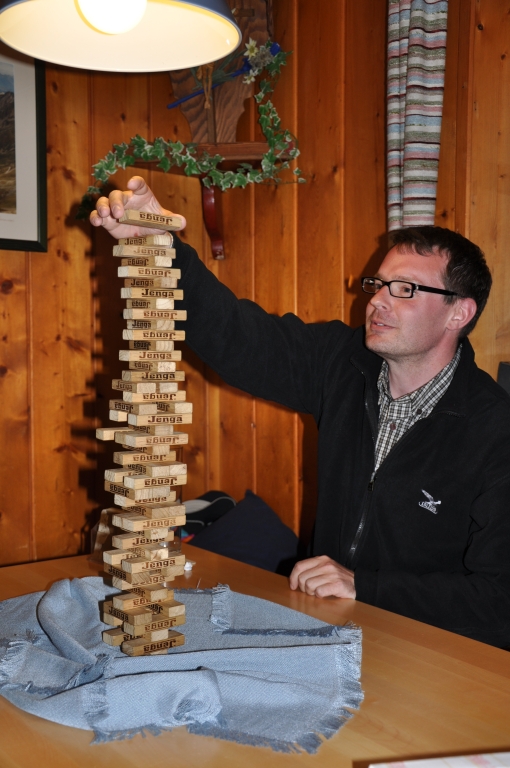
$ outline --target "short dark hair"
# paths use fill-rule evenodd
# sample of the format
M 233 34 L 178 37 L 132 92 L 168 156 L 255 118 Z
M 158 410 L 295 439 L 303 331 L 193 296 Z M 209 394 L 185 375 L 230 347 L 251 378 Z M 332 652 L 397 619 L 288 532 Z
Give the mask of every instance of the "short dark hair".
M 460 332 L 459 337 L 465 337 L 472 331 L 487 302 L 492 283 L 492 277 L 483 252 L 478 246 L 458 233 L 446 228 L 435 226 L 417 226 L 397 230 L 390 233 L 390 244 L 400 250 L 407 246 L 418 254 L 426 256 L 438 251 L 448 259 L 443 276 L 445 288 L 454 292 L 463 298 L 471 298 L 476 302 L 477 310 L 473 318 Z M 444 296 L 445 303 L 453 303 L 457 297 L 453 296 Z

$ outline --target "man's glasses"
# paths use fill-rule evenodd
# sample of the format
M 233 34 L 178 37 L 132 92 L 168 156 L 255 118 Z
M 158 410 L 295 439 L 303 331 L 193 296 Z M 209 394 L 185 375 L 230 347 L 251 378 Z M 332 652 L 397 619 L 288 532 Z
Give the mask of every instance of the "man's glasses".
M 444 295 L 454 296 L 459 294 L 448 290 L 431 287 L 400 280 L 384 281 L 378 278 L 372 277 L 362 277 L 361 282 L 363 291 L 369 294 L 375 294 L 384 286 L 388 286 L 389 291 L 391 296 L 399 298 L 412 298 L 416 290 Z

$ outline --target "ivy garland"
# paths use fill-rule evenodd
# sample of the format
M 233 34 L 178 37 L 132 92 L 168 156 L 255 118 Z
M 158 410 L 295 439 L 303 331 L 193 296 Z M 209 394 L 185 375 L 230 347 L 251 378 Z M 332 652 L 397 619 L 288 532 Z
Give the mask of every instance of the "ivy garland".
M 281 50 L 278 44 L 268 41 L 259 49 L 251 38 L 246 46 L 245 65 L 232 76 L 245 73 L 244 82 L 251 83 L 260 72 L 267 72 L 267 77 L 259 81 L 259 91 L 253 96 L 258 106 L 259 121 L 269 149 L 262 157 L 260 170 L 247 163 L 240 163 L 236 171 L 220 171 L 217 166 L 225 159 L 219 154 L 212 156 L 206 151 L 198 153 L 198 144 L 166 141 L 160 136 L 151 143 L 137 134 L 129 143 L 115 144 L 105 157 L 93 166 L 93 176 L 98 184 L 89 187 L 82 199 L 77 218 L 87 218 L 94 206 L 95 200 L 102 192 L 110 177 L 119 170 L 132 166 L 138 161 L 157 161 L 157 167 L 167 173 L 173 166 L 182 167 L 187 176 L 198 175 L 207 188 L 217 185 L 222 191 L 238 187 L 243 188 L 252 183 L 281 183 L 280 172 L 290 169 L 290 162 L 300 155 L 296 138 L 289 130 L 281 128 L 281 120 L 273 103 L 270 98 L 289 53 Z M 292 171 L 298 182 L 304 183 L 299 167 Z

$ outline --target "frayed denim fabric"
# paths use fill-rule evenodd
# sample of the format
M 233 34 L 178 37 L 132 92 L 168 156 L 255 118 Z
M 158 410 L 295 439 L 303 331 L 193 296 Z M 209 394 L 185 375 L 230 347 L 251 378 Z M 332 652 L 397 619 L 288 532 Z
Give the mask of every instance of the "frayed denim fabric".
M 131 737 L 146 731 L 156 734 L 183 725 L 191 732 L 285 752 L 316 752 L 323 740 L 334 735 L 360 705 L 363 697 L 359 681 L 361 658 L 361 629 L 329 625 L 308 616 L 264 600 L 235 593 L 223 585 L 211 590 L 175 590 L 175 598 L 186 604 L 185 645 L 168 651 L 167 655 L 129 657 L 102 642 L 101 633 L 106 627 L 100 619 L 100 602 L 118 592 L 96 577 L 58 581 L 47 591 L 0 602 L 0 694 L 25 711 L 65 725 L 94 731 L 94 743 Z

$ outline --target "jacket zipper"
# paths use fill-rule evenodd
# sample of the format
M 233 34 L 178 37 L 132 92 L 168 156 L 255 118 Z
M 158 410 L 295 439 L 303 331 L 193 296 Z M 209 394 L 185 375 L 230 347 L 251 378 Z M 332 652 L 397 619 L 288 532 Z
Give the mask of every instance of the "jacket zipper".
M 376 474 L 374 470 L 367 487 L 367 490 L 370 495 L 366 497 L 360 521 L 355 535 L 348 554 L 346 564 L 347 568 L 351 565 L 358 545 L 365 526 L 372 497 L 371 495 L 374 488 L 376 478 Z
M 371 502 L 371 496 L 374 487 L 376 476 L 376 471 L 374 469 L 367 487 L 367 491 L 371 494 L 365 498 L 360 521 L 356 532 L 347 556 L 346 566 L 349 567 L 353 559 L 362 534 L 366 523 Z M 375 452 L 376 440 L 374 433 L 371 415 L 367 399 L 365 399 L 364 403 L 370 425 L 371 433 Z

